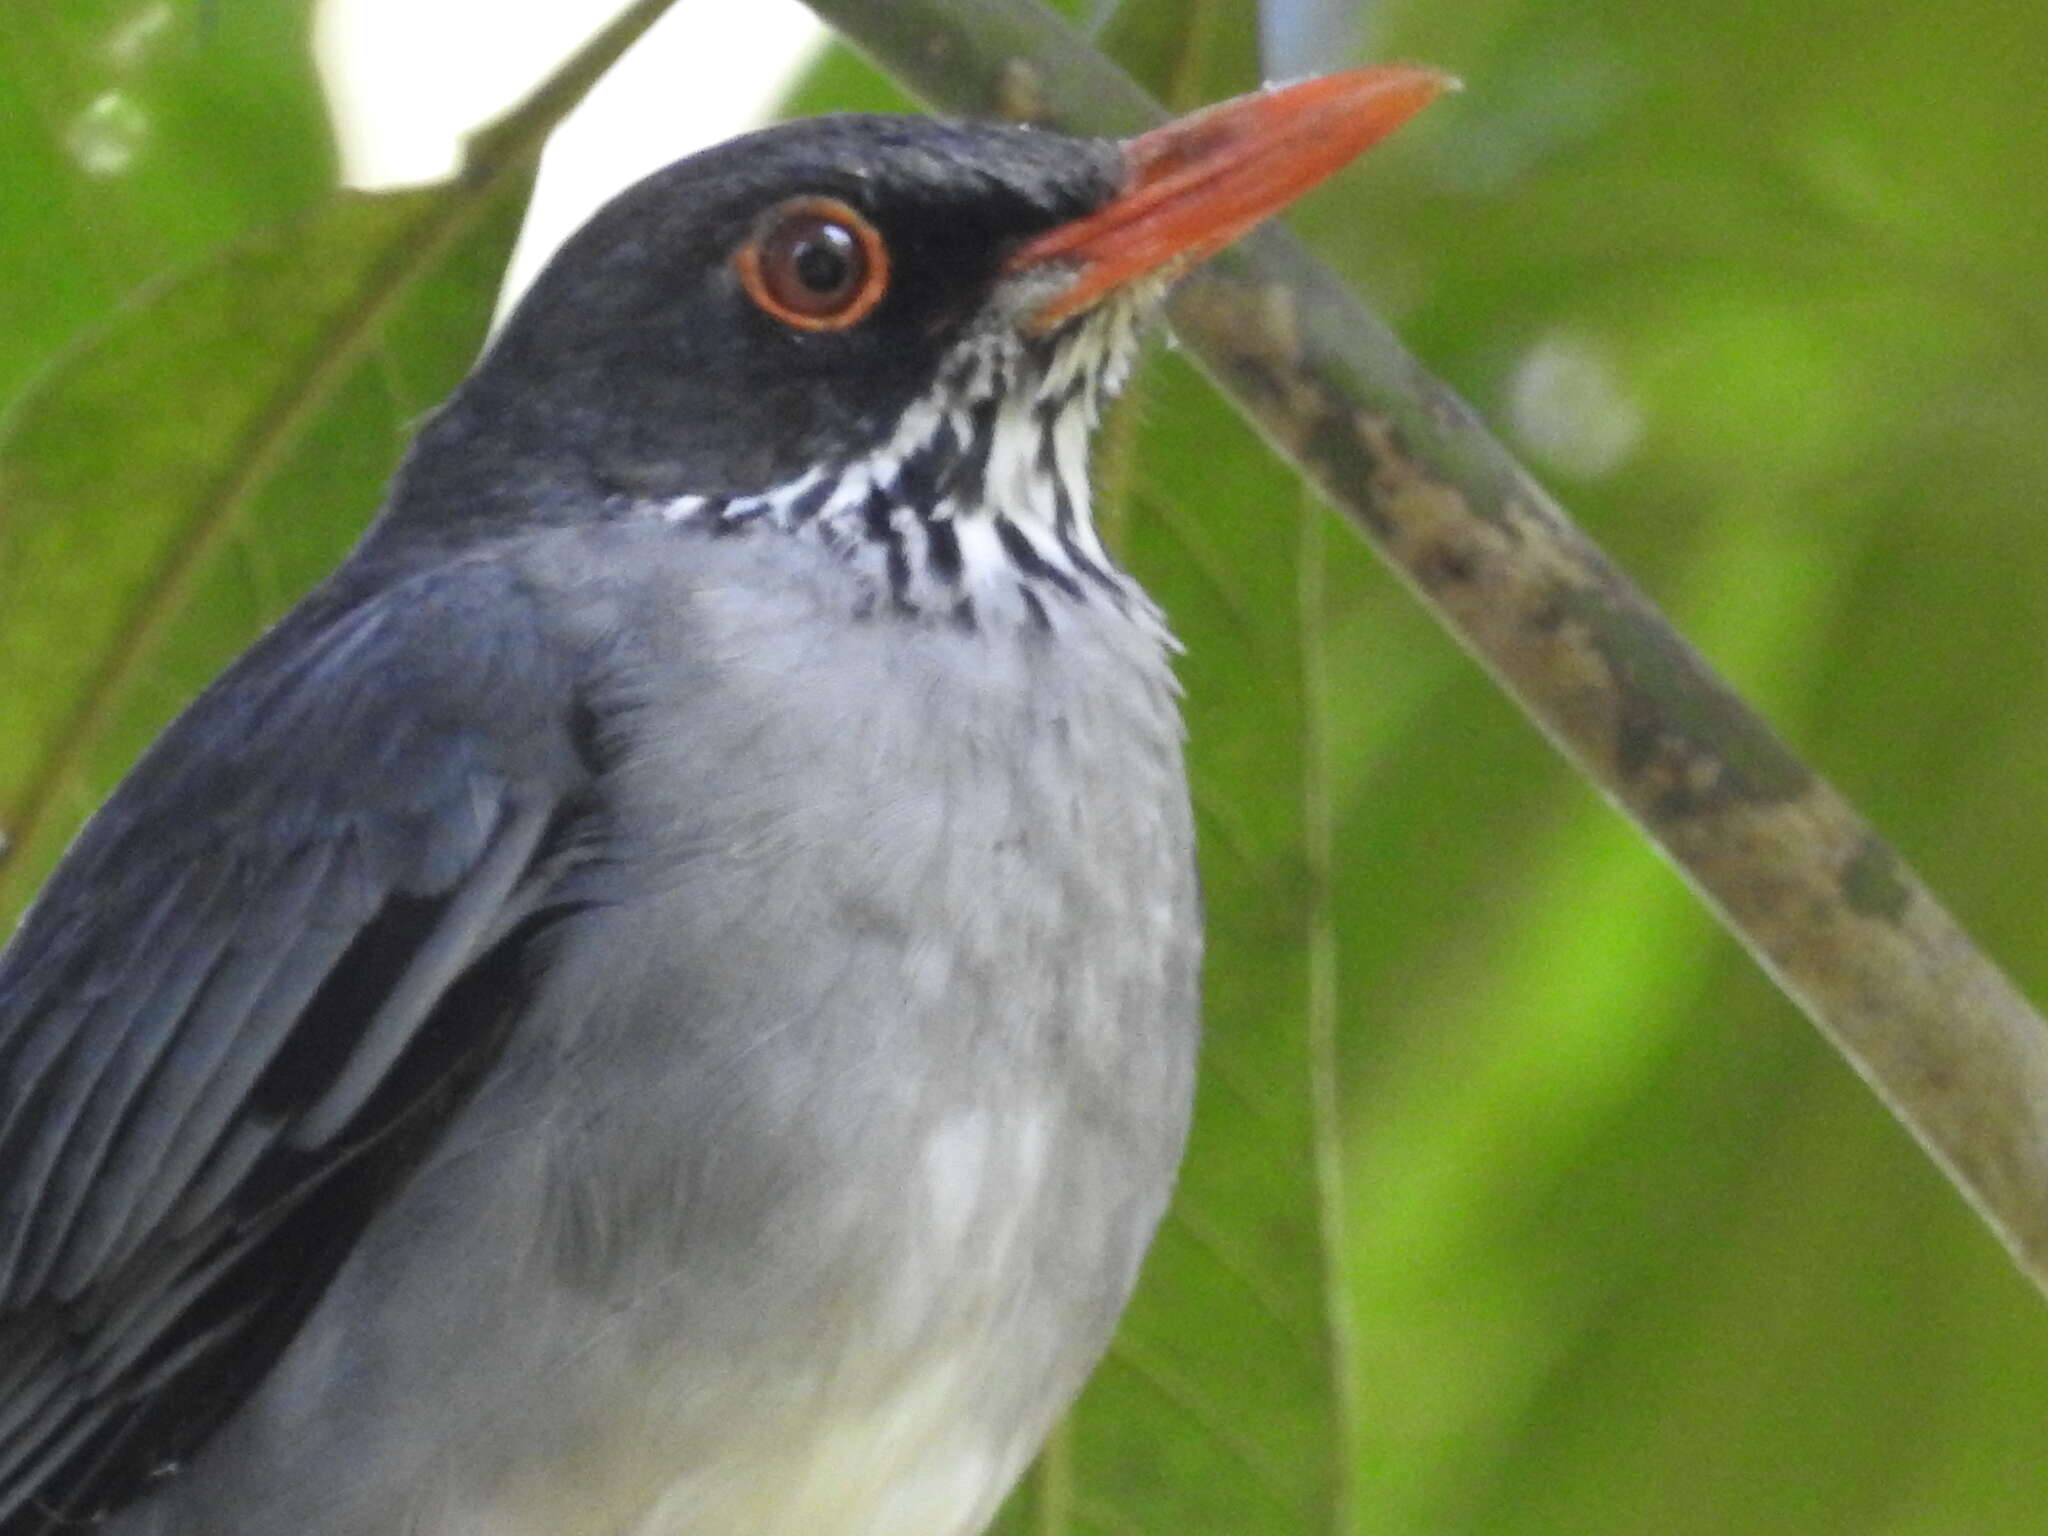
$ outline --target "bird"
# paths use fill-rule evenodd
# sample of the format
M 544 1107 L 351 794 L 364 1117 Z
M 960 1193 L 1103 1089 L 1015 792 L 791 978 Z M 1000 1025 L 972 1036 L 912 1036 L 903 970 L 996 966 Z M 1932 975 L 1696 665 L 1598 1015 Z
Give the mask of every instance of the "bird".
M 81 832 L 0 955 L 0 1536 L 971 1536 L 983 1530 L 1106 1348 L 1178 1175 L 1196 1078 L 1202 927 L 1171 630 L 1093 526 L 1088 444 L 1175 277 L 1397 128 L 1446 83 L 1431 70 L 1382 65 L 1252 94 L 1120 141 L 932 117 L 839 115 L 778 125 L 687 157 L 619 195 L 563 246 L 448 401 L 422 424 L 358 547 L 172 722 Z

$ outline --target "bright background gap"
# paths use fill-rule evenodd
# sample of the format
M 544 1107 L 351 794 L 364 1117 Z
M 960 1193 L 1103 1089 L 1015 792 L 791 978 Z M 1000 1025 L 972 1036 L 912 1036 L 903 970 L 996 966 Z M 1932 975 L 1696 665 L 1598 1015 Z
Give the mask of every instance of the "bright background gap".
M 353 187 L 378 188 L 440 180 L 454 173 L 464 135 L 515 105 L 624 4 L 492 4 L 485 0 L 318 0 L 315 50 L 334 125 L 344 181 Z M 555 248 L 605 200 L 634 180 L 686 154 L 762 122 L 824 40 L 824 28 L 799 0 L 682 0 L 656 23 L 555 131 L 542 157 L 535 192 L 500 295 L 501 309 L 521 292 Z

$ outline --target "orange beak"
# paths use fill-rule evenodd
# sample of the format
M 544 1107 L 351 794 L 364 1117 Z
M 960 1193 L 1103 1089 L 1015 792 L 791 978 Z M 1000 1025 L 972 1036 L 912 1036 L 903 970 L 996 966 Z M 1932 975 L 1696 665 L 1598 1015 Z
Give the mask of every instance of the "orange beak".
M 1220 249 L 1384 139 L 1456 81 L 1446 74 L 1413 66 L 1376 66 L 1315 79 L 1226 101 L 1124 141 L 1128 180 L 1123 192 L 1088 215 L 1040 234 L 1015 251 L 1007 265 L 1013 271 L 1049 263 L 1073 264 L 1074 279 L 1033 316 L 1034 329 L 1050 327 L 1145 273 L 1185 269 Z

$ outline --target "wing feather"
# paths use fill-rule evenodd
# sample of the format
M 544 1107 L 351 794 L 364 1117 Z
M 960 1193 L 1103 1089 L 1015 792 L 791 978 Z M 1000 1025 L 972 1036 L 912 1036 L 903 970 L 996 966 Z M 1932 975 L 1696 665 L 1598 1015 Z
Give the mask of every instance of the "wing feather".
M 103 1182 L 90 1249 L 82 1242 L 74 1267 L 87 1275 L 118 1264 L 185 1194 L 202 1163 L 247 1104 L 249 1087 L 284 1047 L 308 999 L 341 962 L 352 935 L 317 916 L 303 924 L 295 941 L 265 960 L 251 956 L 252 990 L 245 995 L 224 973 L 190 1018 L 180 1040 L 175 1072 L 165 1074 L 138 1109 Z M 259 1006 L 281 989 L 275 1006 Z
M 404 969 L 389 987 L 342 1068 L 298 1117 L 290 1135 L 294 1145 L 314 1148 L 338 1136 L 386 1079 L 423 1019 L 457 976 L 521 907 L 513 892 L 529 869 L 552 816 L 552 806 L 523 806 L 506 813 L 470 871 Z
M 117 1201 L 91 1199 L 94 1190 L 128 1187 L 138 1167 L 151 1167 L 148 1146 L 137 1149 L 150 1112 L 167 1097 L 164 1078 L 180 1074 L 203 1077 L 210 1067 L 190 1039 L 198 1020 L 233 1016 L 219 994 L 240 972 L 275 963 L 275 957 L 236 951 L 230 924 L 215 912 L 213 923 L 201 928 L 171 977 L 140 994 L 121 993 L 102 1002 L 98 1010 L 101 1039 L 79 1043 L 78 1054 L 99 1057 L 106 1064 L 60 1144 L 52 1174 L 40 1202 L 49 1224 L 31 1243 L 44 1254 L 44 1267 L 25 1282 L 30 1289 L 49 1287 L 64 1295 L 99 1268 L 116 1225 Z M 122 1005 L 132 995 L 135 1007 Z
M 345 579 L 294 615 L 173 726 L 82 836 L 0 960 L 0 1536 L 37 1536 L 120 1507 L 194 1452 L 268 1371 L 376 1211 L 418 1164 L 499 1051 L 534 981 L 531 959 L 539 937 L 574 908 L 562 876 L 590 847 L 603 802 L 575 743 L 589 713 L 572 666 L 509 576 L 480 564 L 352 589 Z M 487 646 L 448 640 L 488 612 Z
M 25 1035 L 10 1075 L 36 1090 L 14 1094 L 0 1139 L 0 1169 L 7 1170 L 8 1204 L 37 1215 L 16 1225 L 0 1252 L 0 1299 L 36 1288 L 54 1257 L 52 1225 L 64 1208 L 52 1197 L 52 1186 L 75 1131 L 88 1118 L 97 1088 L 121 1069 L 161 1049 L 169 1039 L 162 1022 L 183 1012 L 227 940 L 216 902 L 206 892 L 193 901 L 194 910 L 180 920 L 152 923 L 149 948 L 122 956 L 122 982 L 98 995 L 66 996 L 44 1012 L 34 1033 Z M 192 882 L 180 881 L 177 894 L 190 900 Z

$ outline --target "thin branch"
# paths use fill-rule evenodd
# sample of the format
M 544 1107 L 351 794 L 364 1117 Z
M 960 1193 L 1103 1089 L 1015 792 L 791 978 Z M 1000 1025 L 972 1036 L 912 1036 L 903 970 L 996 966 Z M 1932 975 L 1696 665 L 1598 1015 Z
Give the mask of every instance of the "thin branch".
M 1352 1322 L 1351 1247 L 1346 1237 L 1345 1143 L 1339 1060 L 1339 934 L 1333 908 L 1337 851 L 1326 716 L 1330 700 L 1326 529 L 1320 518 L 1302 516 L 1297 578 L 1303 702 L 1303 826 L 1311 908 L 1307 923 L 1307 1084 L 1318 1217 L 1316 1231 L 1321 1260 L 1326 1367 L 1333 1411 L 1334 1445 L 1328 1468 L 1332 1531 L 1347 1533 L 1358 1529 L 1356 1510 L 1360 1394 L 1357 1349 Z
M 1644 831 L 1946 1171 L 2036 1284 L 2048 1291 L 2048 1027 L 1889 846 L 1722 681 L 1443 384 L 1431 377 L 1354 295 L 1281 231 L 1266 230 L 1182 286 L 1172 309 L 1177 333 L 1222 389 L 1378 551 L 1566 756 Z M 1132 81 L 1034 0 L 811 0 L 817 12 L 907 85 L 945 111 L 1023 117 L 1085 133 L 1128 134 L 1163 115 Z

